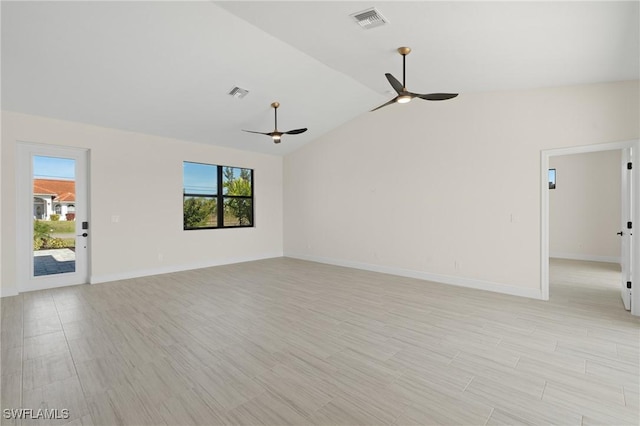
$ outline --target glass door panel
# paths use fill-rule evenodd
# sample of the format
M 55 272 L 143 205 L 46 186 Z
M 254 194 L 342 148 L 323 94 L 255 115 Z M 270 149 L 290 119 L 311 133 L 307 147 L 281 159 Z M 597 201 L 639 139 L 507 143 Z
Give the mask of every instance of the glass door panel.
M 72 158 L 65 158 L 33 155 L 32 160 L 33 216 L 33 276 L 37 277 L 49 275 L 71 273 L 76 272 L 76 229 L 75 216 L 76 194 L 76 160 Z

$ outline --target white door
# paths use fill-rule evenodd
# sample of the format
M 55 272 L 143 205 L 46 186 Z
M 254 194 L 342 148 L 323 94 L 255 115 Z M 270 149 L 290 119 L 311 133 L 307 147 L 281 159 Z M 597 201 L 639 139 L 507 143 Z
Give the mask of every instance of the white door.
M 621 292 L 623 302 L 626 310 L 631 310 L 631 305 L 632 261 L 633 257 L 632 242 L 632 210 L 633 202 L 632 198 L 633 192 L 632 176 L 633 168 L 632 153 L 632 148 L 627 148 L 622 150 L 622 167 L 621 186 L 622 190 L 621 197 L 621 229 L 618 233 L 621 238 L 621 265 L 622 269 Z
M 17 275 L 21 292 L 88 283 L 89 238 L 88 193 L 87 170 L 88 152 L 84 149 L 25 143 L 18 143 L 17 186 L 18 190 L 17 205 Z

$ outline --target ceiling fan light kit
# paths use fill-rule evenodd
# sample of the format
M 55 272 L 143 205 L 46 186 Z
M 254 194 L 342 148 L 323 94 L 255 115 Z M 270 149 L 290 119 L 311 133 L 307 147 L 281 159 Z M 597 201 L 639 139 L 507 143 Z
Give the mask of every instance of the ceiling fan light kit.
M 420 94 L 409 92 L 406 86 L 406 56 L 411 52 L 411 48 L 407 47 L 399 47 L 397 50 L 399 54 L 403 56 L 403 78 L 401 84 L 391 73 L 386 73 L 385 76 L 398 95 L 393 99 L 384 104 L 377 107 L 370 111 L 375 111 L 383 107 L 396 103 L 405 104 L 403 103 L 408 103 L 414 98 L 421 98 L 419 99 L 434 101 L 451 99 L 459 95 L 458 94 L 444 93 Z
M 296 129 L 284 132 L 278 131 L 277 126 L 277 110 L 281 104 L 276 101 L 271 104 L 271 107 L 274 108 L 274 118 L 275 120 L 274 131 L 270 132 L 261 132 L 246 130 L 243 129 L 243 131 L 251 133 L 261 134 L 270 136 L 275 144 L 279 144 L 281 142 L 281 138 L 283 134 L 289 134 L 291 135 L 296 134 L 300 134 L 305 132 L 309 129 L 305 128 Z

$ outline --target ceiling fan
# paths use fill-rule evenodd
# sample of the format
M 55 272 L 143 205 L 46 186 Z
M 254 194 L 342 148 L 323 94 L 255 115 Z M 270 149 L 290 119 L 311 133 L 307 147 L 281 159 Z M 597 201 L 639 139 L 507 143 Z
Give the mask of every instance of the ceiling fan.
M 309 129 L 305 128 L 296 129 L 284 132 L 278 131 L 277 126 L 277 109 L 281 104 L 278 102 L 273 102 L 270 106 L 274 108 L 274 114 L 275 122 L 274 131 L 270 132 L 261 132 L 246 130 L 243 129 L 243 131 L 253 133 L 266 135 L 270 136 L 273 140 L 273 142 L 277 144 L 281 142 L 281 136 L 284 134 L 300 134 L 305 132 Z
M 450 99 L 458 96 L 458 94 L 442 93 L 420 94 L 409 92 L 406 87 L 406 74 L 405 70 L 406 62 L 406 57 L 412 50 L 408 47 L 401 47 L 396 50 L 403 56 L 403 80 L 402 85 L 391 73 L 386 73 L 385 76 L 398 95 L 393 99 L 386 103 L 370 111 L 374 111 L 394 103 L 408 103 L 414 98 L 418 98 L 426 100 L 437 101 Z

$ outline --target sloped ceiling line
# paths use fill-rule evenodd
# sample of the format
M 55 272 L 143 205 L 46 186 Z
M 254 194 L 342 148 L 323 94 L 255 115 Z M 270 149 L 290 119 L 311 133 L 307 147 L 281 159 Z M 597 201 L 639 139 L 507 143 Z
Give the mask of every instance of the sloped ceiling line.
M 508 90 L 638 79 L 640 55 L 637 2 L 208 2 L 2 2 L 2 109 L 275 155 L 285 155 L 389 99 L 389 87 L 383 73 L 402 73 L 395 49 L 403 44 L 413 47 L 408 77 L 411 87 L 424 93 Z M 282 128 L 308 127 L 310 131 L 277 145 L 242 133 L 241 128 L 269 128 L 272 118 L 270 102 L 282 102 Z M 362 30 L 349 15 L 369 7 L 376 7 L 391 23 L 371 30 Z M 252 92 L 241 101 L 226 94 L 236 84 Z

